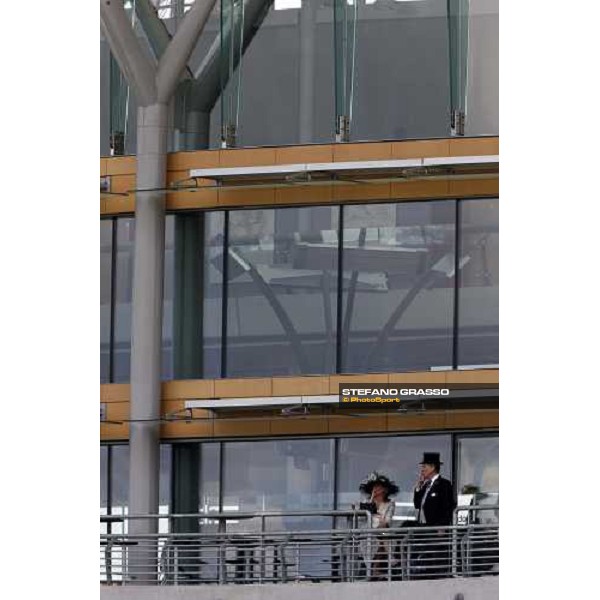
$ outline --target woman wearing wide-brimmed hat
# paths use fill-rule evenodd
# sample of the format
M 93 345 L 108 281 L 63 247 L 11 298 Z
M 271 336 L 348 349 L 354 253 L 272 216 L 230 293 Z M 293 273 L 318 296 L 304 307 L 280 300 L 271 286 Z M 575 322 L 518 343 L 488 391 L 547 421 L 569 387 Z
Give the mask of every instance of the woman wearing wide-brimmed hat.
M 368 502 L 360 504 L 370 510 L 371 517 L 367 523 L 367 528 L 390 528 L 395 509 L 395 502 L 390 498 L 399 492 L 398 486 L 385 475 L 373 472 L 359 484 L 359 491 L 368 497 Z M 387 570 L 385 563 L 391 555 L 391 542 L 381 540 L 375 541 L 370 537 L 360 543 L 361 551 L 366 564 L 371 564 L 371 573 L 374 578 L 384 575 Z

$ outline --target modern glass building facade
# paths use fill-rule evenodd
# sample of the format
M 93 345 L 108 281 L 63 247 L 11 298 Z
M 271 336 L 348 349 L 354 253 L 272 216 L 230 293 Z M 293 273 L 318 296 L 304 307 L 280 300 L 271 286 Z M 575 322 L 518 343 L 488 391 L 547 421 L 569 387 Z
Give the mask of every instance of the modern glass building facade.
M 161 444 L 160 505 L 162 513 L 237 511 L 241 512 L 294 511 L 347 508 L 357 499 L 357 483 L 371 470 L 393 474 L 401 490 L 396 497 L 396 521 L 415 519 L 416 512 L 412 504 L 412 489 L 415 478 L 415 458 L 426 452 L 439 452 L 444 465 L 444 475 L 456 481 L 458 492 L 466 488 L 476 486 L 481 494 L 497 500 L 499 492 L 498 457 L 498 433 L 480 432 L 476 433 L 442 433 L 406 435 L 313 437 L 212 442 L 176 442 Z M 102 446 L 101 463 L 101 509 L 105 514 L 122 514 L 127 512 L 128 464 L 128 447 L 119 444 Z M 333 525 L 324 518 L 289 517 L 290 523 L 272 523 L 272 527 L 300 529 L 304 526 Z M 236 524 L 235 531 L 255 531 L 261 525 L 256 519 L 240 521 Z
M 457 496 L 465 489 L 476 489 L 482 503 L 498 501 L 498 344 L 499 234 L 497 70 L 497 0 L 217 0 L 169 103 L 166 187 L 158 189 L 165 206 L 162 308 L 154 322 L 161 325 L 159 415 L 147 420 L 157 425 L 159 513 L 245 512 L 341 509 L 358 500 L 358 483 L 372 470 L 382 470 L 398 483 L 397 522 L 414 519 L 411 496 L 421 454 L 439 451 Z M 108 190 L 101 195 L 100 228 L 101 279 L 100 318 L 101 447 L 101 512 L 116 515 L 129 511 L 132 479 L 136 476 L 130 453 L 134 414 L 134 387 L 147 384 L 132 375 L 136 241 L 140 235 L 139 207 L 146 197 L 138 182 L 138 108 L 135 94 L 102 37 L 101 175 Z M 338 384 L 444 383 L 462 385 L 470 402 L 347 415 L 330 406 L 297 416 L 267 404 L 269 399 L 337 395 Z M 193 0 L 152 0 L 153 13 L 142 10 L 150 3 L 123 2 L 143 52 L 156 62 L 194 4 Z M 330 518 L 282 518 L 268 526 L 283 529 L 334 527 Z M 193 169 L 230 169 L 225 178 L 192 176 Z M 253 531 L 256 519 L 229 522 L 230 531 Z M 223 410 L 218 400 L 244 399 L 244 410 Z M 215 401 L 216 409 L 189 409 L 186 403 L 200 399 Z M 298 170 L 275 181 L 271 172 L 284 164 Z M 200 522 L 203 532 L 216 530 L 209 517 Z M 226 179 L 233 174 L 252 175 L 251 182 Z M 320 167 L 329 179 L 310 179 Z
M 304 375 L 344 373 L 396 372 L 472 366 L 495 366 L 498 362 L 498 199 L 480 198 L 342 205 L 193 212 L 168 215 L 166 220 L 163 349 L 163 379 Z M 131 217 L 102 220 L 101 350 L 103 382 L 128 382 L 132 260 L 131 246 L 135 223 Z

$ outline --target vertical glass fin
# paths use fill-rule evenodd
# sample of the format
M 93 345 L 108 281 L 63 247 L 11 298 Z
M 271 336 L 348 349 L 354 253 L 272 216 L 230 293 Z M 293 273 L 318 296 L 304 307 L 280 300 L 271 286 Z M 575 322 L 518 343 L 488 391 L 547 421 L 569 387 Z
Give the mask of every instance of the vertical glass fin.
M 335 94 L 336 116 L 336 142 L 349 141 L 354 91 L 356 42 L 356 29 L 358 0 L 334 0 L 334 37 L 335 59 Z
M 222 148 L 235 146 L 239 116 L 241 84 L 241 62 L 243 50 L 245 6 L 243 0 L 221 0 L 221 16 L 220 20 L 221 38 L 221 51 L 220 56 L 221 70 L 221 99 L 222 123 L 221 144 Z
M 456 136 L 464 135 L 466 112 L 468 65 L 469 31 L 469 0 L 447 0 L 448 12 L 449 64 L 450 73 L 451 125 L 451 135 Z

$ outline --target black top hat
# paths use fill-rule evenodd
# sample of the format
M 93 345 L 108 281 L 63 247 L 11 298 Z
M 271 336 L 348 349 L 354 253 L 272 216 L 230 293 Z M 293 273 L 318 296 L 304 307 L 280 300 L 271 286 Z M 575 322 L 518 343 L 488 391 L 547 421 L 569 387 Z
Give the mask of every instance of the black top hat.
M 423 455 L 423 460 L 418 464 L 430 464 L 439 466 L 445 463 L 440 461 L 440 453 L 430 452 L 425 452 Z
M 386 476 L 377 472 L 373 472 L 361 482 L 359 486 L 359 491 L 368 495 L 371 494 L 373 487 L 377 484 L 384 486 L 387 490 L 387 495 L 390 496 L 397 494 L 399 490 L 398 486 Z

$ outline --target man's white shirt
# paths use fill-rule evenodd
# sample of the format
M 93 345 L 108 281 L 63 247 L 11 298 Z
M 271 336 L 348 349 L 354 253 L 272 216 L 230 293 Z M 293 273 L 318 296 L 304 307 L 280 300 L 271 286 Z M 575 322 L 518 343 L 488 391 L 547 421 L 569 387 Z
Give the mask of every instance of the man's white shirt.
M 436 475 L 430 479 L 425 492 L 421 501 L 420 509 L 419 514 L 419 523 L 426 524 L 425 515 L 423 509 L 425 502 L 436 479 L 440 477 L 440 473 L 436 473 Z

